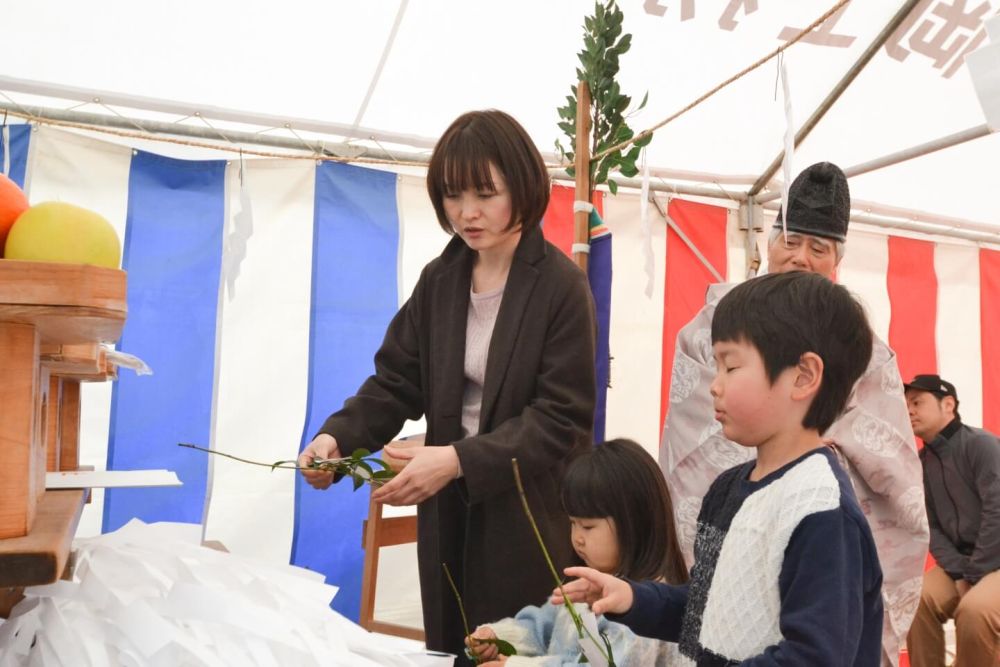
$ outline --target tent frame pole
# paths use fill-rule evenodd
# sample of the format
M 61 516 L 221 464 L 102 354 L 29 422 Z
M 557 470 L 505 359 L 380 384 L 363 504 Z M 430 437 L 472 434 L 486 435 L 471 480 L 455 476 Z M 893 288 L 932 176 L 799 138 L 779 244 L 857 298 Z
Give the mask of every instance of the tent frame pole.
M 281 116 L 247 112 L 206 105 L 172 101 L 133 95 L 39 82 L 0 75 L 0 90 L 79 102 L 146 110 L 183 117 L 198 116 L 205 119 L 240 123 L 268 128 L 286 129 L 332 135 L 357 140 L 369 140 L 431 150 L 437 139 L 408 134 L 388 132 L 365 127 L 353 127 L 347 124 L 285 116 Z
M 285 149 L 300 152 L 310 149 L 316 156 L 348 158 L 361 157 L 406 162 L 418 167 L 426 165 L 429 161 L 428 153 L 397 152 L 389 153 L 381 149 L 354 144 L 317 142 L 313 145 L 307 140 L 263 134 L 226 130 L 224 138 L 215 130 L 206 126 L 196 126 L 158 121 L 131 119 L 127 117 L 22 105 L 0 102 L 0 112 L 7 111 L 13 114 L 26 114 L 42 122 L 49 120 L 105 128 L 139 131 L 153 135 L 167 135 L 223 143 Z M 726 198 L 741 201 L 746 198 L 740 191 L 731 192 L 707 186 L 658 179 L 650 183 L 651 190 L 717 199 Z M 561 167 L 549 167 L 549 173 L 553 179 L 559 181 L 576 181 Z M 621 177 L 616 179 L 621 187 L 641 189 L 641 180 Z
M 966 229 L 956 226 L 945 226 L 941 223 L 899 218 L 863 212 L 852 211 L 850 215 L 850 222 L 865 224 L 888 231 L 896 229 L 919 233 L 927 235 L 960 239 L 980 244 L 1000 245 L 1000 231 L 995 232 Z M 778 204 L 772 202 L 761 207 L 766 210 L 775 212 L 780 208 Z
M 69 122 L 80 125 L 135 130 L 137 125 L 146 133 L 188 137 L 219 143 L 225 142 L 213 128 L 145 120 L 68 110 L 59 110 L 0 102 L 0 112 L 7 110 L 14 114 L 27 113 L 42 122 L 48 120 Z M 412 161 L 417 166 L 425 165 L 430 158 L 425 154 L 410 153 L 390 155 L 382 150 L 349 144 L 319 143 L 313 148 L 305 144 L 300 139 L 226 130 L 226 139 L 241 145 L 256 145 L 300 151 L 310 148 L 318 155 L 351 158 L 360 155 L 379 159 Z M 982 223 L 945 217 L 922 214 L 922 220 L 913 221 L 887 216 L 852 214 L 852 220 L 888 229 L 897 228 L 994 244 L 1000 243 L 1000 235 L 989 232 Z M 726 192 L 717 187 L 656 179 L 649 184 L 650 190 L 675 195 L 687 195 L 718 200 L 725 198 L 741 203 L 750 211 L 768 202 L 767 208 L 777 207 L 768 194 L 757 198 L 749 205 L 750 198 L 742 191 Z M 642 185 L 640 179 L 615 177 L 620 187 L 640 190 Z M 562 167 L 548 169 L 553 179 L 559 181 L 573 181 Z M 972 128 L 965 133 L 974 134 L 978 128 Z
M 16 105 L 0 101 L 0 112 L 6 111 L 18 116 L 27 115 L 29 120 L 51 121 L 93 126 L 97 128 L 110 128 L 156 135 L 169 135 L 229 144 L 253 145 L 301 151 L 309 150 L 317 155 L 350 158 L 362 157 L 389 160 L 408 160 L 425 163 L 430 159 L 424 154 L 407 154 L 401 158 L 399 153 L 389 154 L 386 150 L 339 142 L 327 142 L 298 137 L 285 137 L 226 129 L 220 130 L 203 125 L 199 126 L 86 112 L 25 105 Z
M 897 164 L 980 138 L 990 135 L 992 131 L 986 123 L 980 125 L 874 159 L 866 162 L 855 165 L 844 170 L 845 175 L 849 178 Z M 765 203 L 781 198 L 780 192 L 774 191 L 756 197 L 759 203 Z

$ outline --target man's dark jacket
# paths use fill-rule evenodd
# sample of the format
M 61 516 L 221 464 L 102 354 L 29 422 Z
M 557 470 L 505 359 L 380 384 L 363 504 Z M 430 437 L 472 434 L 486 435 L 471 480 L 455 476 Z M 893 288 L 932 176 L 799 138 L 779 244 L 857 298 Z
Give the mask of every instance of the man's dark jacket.
M 964 579 L 975 585 L 983 576 L 1000 569 L 1000 439 L 987 431 L 967 426 L 955 419 L 922 450 L 925 492 L 930 532 L 930 550 L 939 565 L 954 579 Z

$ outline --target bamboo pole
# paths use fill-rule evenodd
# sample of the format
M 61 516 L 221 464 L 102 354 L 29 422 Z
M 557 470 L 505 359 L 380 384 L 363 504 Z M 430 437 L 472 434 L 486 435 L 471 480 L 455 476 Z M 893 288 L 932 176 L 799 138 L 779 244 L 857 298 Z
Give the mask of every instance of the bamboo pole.
M 591 202 L 590 176 L 590 134 L 591 130 L 590 107 L 591 98 L 589 88 L 586 82 L 578 82 L 577 95 L 578 104 L 576 122 L 575 165 L 576 182 L 575 191 L 575 200 Z M 589 213 L 585 211 L 575 211 L 574 216 L 574 243 L 581 244 L 589 244 Z M 585 252 L 573 252 L 573 258 L 577 265 L 586 273 L 588 269 L 589 254 Z

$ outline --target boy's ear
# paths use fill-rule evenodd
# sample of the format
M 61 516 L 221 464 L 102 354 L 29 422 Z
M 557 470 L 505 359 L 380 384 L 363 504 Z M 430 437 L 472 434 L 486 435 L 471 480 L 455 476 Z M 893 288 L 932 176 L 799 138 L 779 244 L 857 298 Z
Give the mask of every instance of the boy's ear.
M 800 357 L 799 362 L 795 367 L 796 373 L 792 397 L 796 399 L 804 399 L 809 398 L 817 394 L 821 386 L 824 367 L 823 359 L 814 352 L 806 352 Z

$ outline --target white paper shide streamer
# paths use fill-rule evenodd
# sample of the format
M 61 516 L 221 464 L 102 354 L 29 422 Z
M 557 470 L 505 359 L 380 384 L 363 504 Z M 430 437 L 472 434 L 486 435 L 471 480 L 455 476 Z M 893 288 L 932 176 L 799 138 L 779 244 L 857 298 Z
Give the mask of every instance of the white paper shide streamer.
M 139 376 L 154 374 L 152 370 L 145 361 L 135 355 L 119 351 L 114 349 L 109 346 L 105 346 L 105 352 L 108 362 L 116 366 L 132 369 Z
M 430 667 L 442 659 L 422 652 L 419 642 L 369 633 L 332 610 L 328 605 L 338 589 L 324 583 L 322 575 L 297 567 L 269 565 L 200 545 L 201 527 L 194 524 L 163 523 L 147 524 L 135 519 L 120 530 L 76 543 L 77 553 L 73 579 L 25 589 L 25 597 L 0 626 L 0 667 L 117 666 L 317 666 L 368 667 L 385 666 Z
M 648 213 L 650 187 L 650 174 L 646 156 L 646 148 L 642 152 L 642 181 L 640 199 L 640 214 L 644 262 L 644 269 L 646 277 L 646 285 L 644 291 L 646 297 L 651 299 L 653 294 L 655 275 L 655 266 L 654 253 L 652 245 L 652 231 Z
M 787 220 L 788 216 L 787 207 L 789 196 L 789 190 L 792 179 L 793 160 L 795 147 L 795 130 L 789 81 L 785 60 L 783 56 L 780 63 L 780 74 L 784 103 L 784 112 L 786 123 L 786 127 L 784 135 L 784 153 L 782 163 L 783 179 L 781 209 L 782 213 L 782 222 L 783 233 L 787 235 Z
M 229 301 L 235 297 L 235 284 L 240 272 L 240 266 L 247 253 L 247 244 L 253 233 L 253 222 L 252 205 L 247 183 L 246 169 L 241 154 L 240 165 L 240 176 L 239 209 L 232 218 L 232 228 L 226 236 L 223 260 L 223 267 Z

